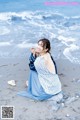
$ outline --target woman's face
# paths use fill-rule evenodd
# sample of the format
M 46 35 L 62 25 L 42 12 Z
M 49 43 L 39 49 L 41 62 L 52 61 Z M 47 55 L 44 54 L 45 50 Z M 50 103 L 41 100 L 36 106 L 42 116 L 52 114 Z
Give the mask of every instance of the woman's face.
M 42 51 L 43 51 L 43 42 L 41 41 L 39 41 L 38 44 L 39 49 Z
M 37 51 L 39 53 L 44 53 L 48 50 L 46 49 L 44 49 L 43 46 L 43 42 L 41 41 L 38 42 Z
M 38 44 L 36 48 L 36 52 L 41 53 L 43 52 L 43 42 L 41 41 L 39 42 L 38 43 Z

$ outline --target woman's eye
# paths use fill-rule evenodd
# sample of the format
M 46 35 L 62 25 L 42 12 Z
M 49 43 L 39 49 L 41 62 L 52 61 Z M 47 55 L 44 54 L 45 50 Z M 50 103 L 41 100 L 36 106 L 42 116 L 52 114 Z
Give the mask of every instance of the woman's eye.
M 40 43 L 38 46 L 41 47 Z
M 38 45 L 42 47 L 42 44 L 40 44 Z

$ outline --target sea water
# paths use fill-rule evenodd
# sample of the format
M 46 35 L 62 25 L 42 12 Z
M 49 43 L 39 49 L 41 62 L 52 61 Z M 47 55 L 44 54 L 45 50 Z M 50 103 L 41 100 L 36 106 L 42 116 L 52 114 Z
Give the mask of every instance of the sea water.
M 29 52 L 30 47 L 34 46 L 40 38 L 47 38 L 49 39 L 51 43 L 52 51 L 51 51 L 54 57 L 54 59 L 67 59 L 71 62 L 78 64 L 80 64 L 80 4 L 76 5 L 68 5 L 70 4 L 64 5 L 45 5 L 45 2 L 69 2 L 73 2 L 73 0 L 0 0 L 0 58 L 5 58 L 12 57 L 10 58 L 21 57 L 25 57 L 27 56 L 27 52 Z M 76 2 L 80 2 L 80 0 L 76 0 Z

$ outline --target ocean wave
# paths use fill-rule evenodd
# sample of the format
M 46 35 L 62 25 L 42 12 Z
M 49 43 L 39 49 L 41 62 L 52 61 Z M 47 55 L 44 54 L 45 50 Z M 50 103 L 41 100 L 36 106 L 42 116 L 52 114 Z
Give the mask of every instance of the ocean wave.
M 58 24 L 59 27 L 60 24 L 65 27 L 69 27 L 73 26 L 77 24 L 80 25 L 80 16 L 74 17 L 70 17 L 63 15 L 59 13 L 48 12 L 34 11 L 36 12 L 29 11 L 25 11 L 23 12 L 8 12 L 0 13 L 0 21 L 12 21 L 16 22 L 19 21 L 17 22 L 22 21 L 35 21 L 36 24 L 39 24 L 39 22 L 43 22 L 41 23 L 48 21 L 46 22 L 51 23 L 51 21 L 54 23 Z
M 66 27 L 69 27 L 77 25 L 80 26 L 80 16 L 76 16 L 78 17 L 71 17 L 66 20 L 63 25 Z
M 74 52 L 78 50 L 80 50 L 80 47 L 74 44 L 71 44 L 70 46 L 64 49 L 63 53 L 66 58 L 70 60 L 68 61 L 72 61 L 70 62 L 75 63 L 73 62 L 78 63 L 80 64 L 80 59 L 79 61 L 78 56 L 76 56 L 72 55 L 72 52 Z
M 45 20 L 52 20 L 50 19 L 56 20 L 60 20 L 64 19 L 64 16 L 63 16 L 59 14 L 54 14 L 50 15 L 45 15 L 41 17 Z
M 42 18 L 40 17 L 42 16 L 37 14 L 39 13 L 35 14 L 35 12 L 27 11 L 23 12 L 8 12 L 0 13 L 0 20 L 5 21 L 10 20 L 14 21 L 19 20 L 24 20 L 29 19 L 29 20 L 34 18 L 38 19 Z
M 68 42 L 72 41 L 73 42 L 77 40 L 71 37 L 69 37 L 59 36 L 58 39 L 62 41 Z
M 11 46 L 11 43 L 9 42 L 0 42 L 0 47 L 7 46 Z
M 80 28 L 80 16 L 74 17 L 68 17 L 59 13 L 48 12 L 36 11 L 35 12 L 29 11 L 26 11 L 22 12 L 10 12 L 0 13 L 0 50 L 4 50 L 0 53 L 1 56 L 21 56 L 26 54 L 26 49 L 33 47 L 34 47 L 38 39 L 46 37 L 46 38 L 50 39 L 52 45 L 52 49 L 56 49 L 52 51 L 55 51 L 54 56 L 58 56 L 57 57 L 57 58 L 61 57 L 62 54 L 64 56 L 71 61 L 75 61 L 79 60 L 78 57 L 79 56 L 75 57 L 76 51 L 78 51 L 79 43 L 78 44 L 80 36 L 79 34 Z M 8 51 L 8 52 L 6 51 L 7 49 Z M 75 52 L 74 53 L 74 54 L 71 53 Z M 5 50 L 4 48 L 5 45 Z M 11 41 L 12 39 L 12 43 Z M 77 47 L 76 45 L 77 43 Z M 56 55 L 55 54 L 56 52 Z
M 5 26 L 0 26 L 0 35 L 3 35 L 11 33 L 10 32 L 10 30 Z
M 6 12 L 4 13 L 0 13 L 0 20 L 6 21 L 9 20 L 17 20 L 17 19 L 21 20 L 25 19 L 25 17 L 24 13 L 20 13 L 12 12 Z
M 36 12 L 29 11 L 26 11 L 22 12 L 8 12 L 0 13 L 0 20 L 6 21 L 7 20 L 11 20 L 9 19 L 14 20 L 20 20 L 33 19 L 52 19 L 57 20 L 61 19 L 61 20 L 65 18 L 65 16 L 60 14 L 61 13 L 55 13 L 57 14 L 54 13 L 53 15 L 53 12 L 49 12 L 51 13 L 47 12 L 35 11 Z
M 36 47 L 38 45 L 35 43 L 31 43 L 23 42 L 17 45 L 18 48 L 29 48 Z

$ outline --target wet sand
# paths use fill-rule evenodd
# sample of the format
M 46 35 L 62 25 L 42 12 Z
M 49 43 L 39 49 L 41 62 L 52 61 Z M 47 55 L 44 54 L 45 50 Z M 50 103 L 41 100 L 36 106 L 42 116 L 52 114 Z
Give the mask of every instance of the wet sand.
M 58 74 L 60 78 L 62 84 L 62 88 L 64 95 L 64 99 L 59 103 L 54 106 L 54 103 L 52 102 L 47 101 L 39 102 L 41 101 L 36 101 L 23 97 L 17 95 L 17 91 L 18 92 L 22 90 L 26 90 L 25 83 L 29 76 L 29 70 L 27 58 L 16 58 L 12 59 L 7 58 L 5 59 L 0 59 L 0 106 L 4 105 L 13 106 L 15 107 L 15 116 L 14 120 L 80 120 L 80 65 L 74 64 L 65 59 L 60 59 L 56 61 L 58 70 Z M 16 86 L 11 86 L 7 84 L 8 81 L 12 79 L 16 81 Z M 54 107 L 57 107 L 57 109 L 54 109 Z

